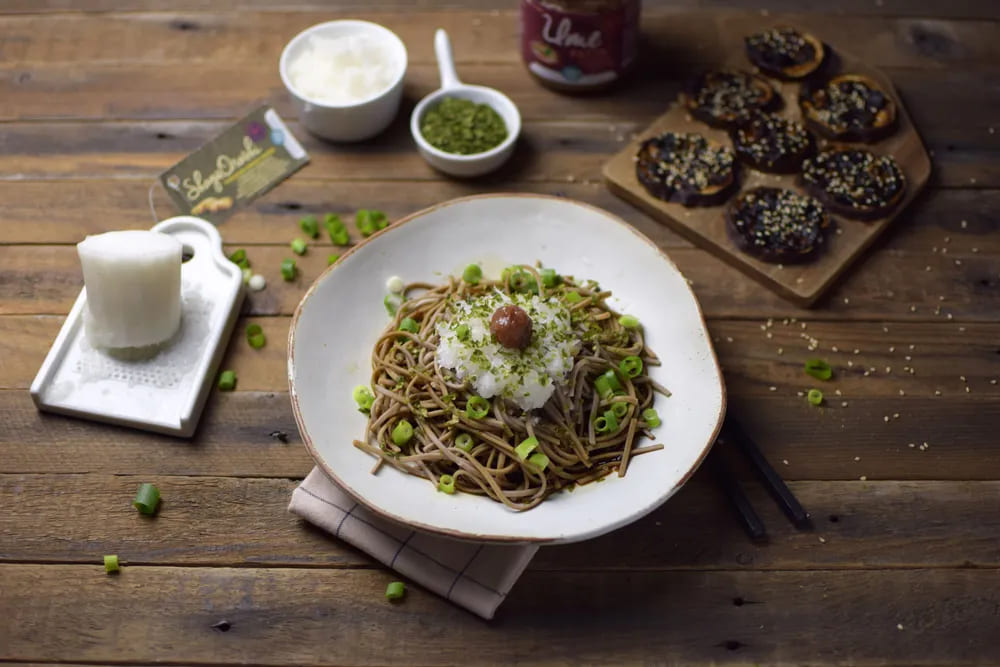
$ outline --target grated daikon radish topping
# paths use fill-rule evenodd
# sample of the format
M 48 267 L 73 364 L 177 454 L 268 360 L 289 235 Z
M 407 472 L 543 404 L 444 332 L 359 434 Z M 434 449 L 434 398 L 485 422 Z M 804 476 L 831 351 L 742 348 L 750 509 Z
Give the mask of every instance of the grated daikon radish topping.
M 392 55 L 384 42 L 371 36 L 362 34 L 332 37 L 310 36 L 303 50 L 289 65 L 289 75 L 294 87 L 304 96 L 318 102 L 335 105 L 350 104 L 370 98 L 389 88 L 398 77 L 400 64 Z

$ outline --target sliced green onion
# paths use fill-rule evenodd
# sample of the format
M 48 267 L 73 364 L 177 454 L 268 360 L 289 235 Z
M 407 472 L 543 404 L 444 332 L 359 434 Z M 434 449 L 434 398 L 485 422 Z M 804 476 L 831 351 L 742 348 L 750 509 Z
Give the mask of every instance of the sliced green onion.
M 521 293 L 527 293 L 538 294 L 538 285 L 534 276 L 529 272 L 522 270 L 518 270 L 511 274 L 509 281 L 510 286 L 513 291 Z
M 399 330 L 408 332 L 413 333 L 417 333 L 419 330 L 419 325 L 413 318 L 407 317 L 401 321 L 399 326 Z
M 332 253 L 328 255 L 328 266 L 333 264 L 340 259 L 340 255 L 336 253 Z
M 551 288 L 557 286 L 561 281 L 561 276 L 558 275 L 554 269 L 548 268 L 543 268 L 540 272 L 543 286 Z
M 597 417 L 594 421 L 595 429 L 598 433 L 611 433 L 617 431 L 619 426 L 617 418 L 615 414 L 612 410 L 607 410 L 602 415 Z
M 614 414 L 617 419 L 621 420 L 625 418 L 628 413 L 629 409 L 629 404 L 623 401 L 618 401 L 611 404 L 611 410 Z
M 438 482 L 438 490 L 448 494 L 455 494 L 455 480 L 453 476 L 448 474 L 440 475 Z
M 339 216 L 333 213 L 327 213 L 324 219 L 324 225 L 333 245 L 344 246 L 349 245 L 350 241 L 349 234 L 346 226 L 342 221 Z
M 282 261 L 280 270 L 282 276 L 285 281 L 292 281 L 296 278 L 297 270 L 295 259 L 287 258 Z
M 304 255 L 307 248 L 307 244 L 305 240 L 300 238 L 296 238 L 289 244 L 293 252 L 299 255 Z
M 606 400 L 622 389 L 621 385 L 614 371 L 610 370 L 595 378 L 594 387 L 598 394 L 602 399 Z
M 463 270 L 463 280 L 468 283 L 474 285 L 479 283 L 483 275 L 481 267 L 476 264 L 470 264 Z
M 262 348 L 266 343 L 266 338 L 260 325 L 255 323 L 247 325 L 246 334 L 248 342 L 253 348 L 258 349 Z
M 473 419 L 480 419 L 486 416 L 489 412 L 490 408 L 490 404 L 488 400 L 479 396 L 472 396 L 467 400 L 466 407 L 466 415 Z
M 236 387 L 237 377 L 234 371 L 226 370 L 220 374 L 218 382 L 218 388 L 222 391 L 231 391 Z
M 160 491 L 156 486 L 150 483 L 142 483 L 139 487 L 135 498 L 131 504 L 143 515 L 154 515 L 160 500 Z
M 630 355 L 624 358 L 619 364 L 619 368 L 624 375 L 629 378 L 634 378 L 640 375 L 643 369 L 643 363 L 641 357 Z
M 460 324 L 455 331 L 456 336 L 459 340 L 463 341 L 468 339 L 470 334 L 470 329 L 468 325 L 464 324 Z
M 405 445 L 413 436 L 414 431 L 412 425 L 406 420 L 404 419 L 399 421 L 393 429 L 391 436 L 392 440 L 396 445 L 401 446 Z
M 388 226 L 388 222 L 384 213 L 377 210 L 362 209 L 357 211 L 355 219 L 356 225 L 360 233 L 366 237 L 374 233 L 375 231 L 383 229 Z
M 529 437 L 524 440 L 518 445 L 515 448 L 515 453 L 521 460 L 525 460 L 531 452 L 532 452 L 539 446 L 539 441 L 534 437 Z
M 832 368 L 828 363 L 821 359 L 810 359 L 805 362 L 804 367 L 805 373 L 819 380 L 829 380 L 832 376 Z
M 386 589 L 385 596 L 388 600 L 397 600 L 403 598 L 405 594 L 405 586 L 403 582 L 395 581 L 389 583 Z
M 383 302 L 385 308 L 390 316 L 395 316 L 399 307 L 402 303 L 402 299 L 397 295 L 393 294 L 389 294 L 384 297 Z
M 643 420 L 649 428 L 655 428 L 661 425 L 661 420 L 656 410 L 652 408 L 643 409 L 642 416 Z
M 238 265 L 244 262 L 248 261 L 245 249 L 241 248 L 236 250 L 231 254 L 229 256 L 230 261 Z
M 118 573 L 120 569 L 118 556 L 113 554 L 114 555 L 104 555 L 103 560 L 106 574 Z
M 564 298 L 565 302 L 571 305 L 578 303 L 584 299 L 577 291 L 571 291 L 566 294 Z
M 307 215 L 299 220 L 299 226 L 302 232 L 315 239 L 319 236 L 319 226 L 317 218 L 312 215 Z
M 621 315 L 618 320 L 619 324 L 625 328 L 630 329 L 638 328 L 640 324 L 639 320 L 635 317 L 631 315 Z
M 374 402 L 374 396 L 368 387 L 364 385 L 357 385 L 352 391 L 352 398 L 357 404 L 360 411 L 365 412 L 370 410 Z
M 550 462 L 549 458 L 543 453 L 537 452 L 530 455 L 527 460 L 527 462 L 540 470 L 545 470 Z
M 244 268 L 241 268 L 242 278 L 244 284 L 249 284 L 250 279 L 252 278 L 253 274 L 252 270 L 248 267 Z
M 468 453 L 473 447 L 474 442 L 472 436 L 467 433 L 460 433 L 455 439 L 454 443 L 456 447 Z
M 807 399 L 809 403 L 815 406 L 819 406 L 823 402 L 824 398 L 823 392 L 817 389 L 810 389 L 807 395 Z

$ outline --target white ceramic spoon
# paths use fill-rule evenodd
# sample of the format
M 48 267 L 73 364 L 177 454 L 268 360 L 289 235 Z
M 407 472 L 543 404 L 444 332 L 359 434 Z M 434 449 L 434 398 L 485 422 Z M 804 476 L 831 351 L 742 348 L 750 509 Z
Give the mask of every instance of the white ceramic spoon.
M 455 68 L 450 41 L 445 30 L 437 29 L 434 43 L 441 81 L 441 88 L 425 97 L 418 103 L 411 116 L 411 132 L 420 154 L 433 167 L 452 176 L 469 177 L 485 174 L 501 166 L 512 155 L 521 127 L 520 114 L 515 104 L 504 94 L 492 88 L 465 84 L 459 80 Z M 434 147 L 425 140 L 420 130 L 421 122 L 425 113 L 437 103 L 447 97 L 457 97 L 489 105 L 501 116 L 506 125 L 508 133 L 506 139 L 499 145 L 485 152 L 468 155 L 448 153 Z

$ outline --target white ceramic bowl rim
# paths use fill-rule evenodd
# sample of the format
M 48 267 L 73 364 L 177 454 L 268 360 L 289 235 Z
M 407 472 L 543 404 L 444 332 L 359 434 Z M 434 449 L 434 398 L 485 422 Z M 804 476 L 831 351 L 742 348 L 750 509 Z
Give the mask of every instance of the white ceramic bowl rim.
M 461 163 L 470 163 L 491 158 L 507 150 L 518 138 L 521 123 L 519 110 L 510 98 L 498 90 L 489 87 L 462 83 L 458 86 L 438 89 L 423 98 L 416 106 L 411 116 L 411 133 L 421 149 L 441 159 Z M 501 101 L 513 111 L 512 117 L 515 122 L 513 127 L 507 126 L 507 137 L 498 145 L 486 151 L 473 154 L 459 154 L 446 152 L 433 146 L 424 138 L 420 129 L 420 121 L 429 106 L 442 98 L 450 96 L 461 96 L 462 90 L 471 90 Z M 507 115 L 498 110 L 495 104 L 484 102 L 490 106 L 507 122 Z
M 347 109 L 363 105 L 378 99 L 396 87 L 404 77 L 408 66 L 408 54 L 404 43 L 396 34 L 384 26 L 373 22 L 354 19 L 342 19 L 316 24 L 301 31 L 286 44 L 279 59 L 279 74 L 285 87 L 292 93 L 309 104 L 328 109 Z M 314 34 L 320 33 L 332 26 L 345 26 L 362 28 L 357 32 L 370 31 L 381 34 L 387 41 L 395 45 L 401 55 L 398 74 L 391 84 L 368 97 L 351 103 L 335 104 L 319 101 L 304 94 L 293 84 L 287 72 L 291 52 L 296 45 Z
M 327 276 L 343 264 L 338 262 L 328 267 L 314 280 L 296 307 L 288 334 L 288 359 L 287 368 L 290 396 L 297 427 L 309 453 L 324 472 L 365 507 L 393 522 L 452 538 L 494 543 L 555 543 L 587 539 L 632 522 L 664 502 L 689 480 L 710 451 L 721 428 L 726 409 L 726 393 L 715 350 L 709 344 L 708 353 L 715 371 L 715 377 L 720 393 L 719 411 L 710 435 L 694 459 L 669 490 L 654 506 L 643 508 L 615 526 L 598 531 L 574 536 L 570 539 L 538 536 L 513 536 L 509 534 L 491 534 L 486 526 L 482 533 L 470 534 L 419 521 L 404 519 L 358 495 L 350 485 L 343 482 L 332 467 L 323 457 L 313 442 L 300 409 L 295 380 L 295 359 L 296 331 L 307 302 Z M 373 235 L 363 244 L 352 246 L 340 259 L 345 259 L 362 247 L 366 246 L 385 234 L 390 233 L 406 223 L 450 206 L 474 200 L 516 197 L 560 201 L 596 211 L 609 220 L 619 224 L 655 250 L 659 256 L 677 272 L 676 266 L 660 248 L 622 219 L 604 210 L 586 203 L 555 196 L 521 193 L 493 193 L 462 197 L 442 202 L 411 214 Z M 689 293 L 702 327 L 706 326 L 701 308 L 691 288 L 685 283 L 684 287 Z

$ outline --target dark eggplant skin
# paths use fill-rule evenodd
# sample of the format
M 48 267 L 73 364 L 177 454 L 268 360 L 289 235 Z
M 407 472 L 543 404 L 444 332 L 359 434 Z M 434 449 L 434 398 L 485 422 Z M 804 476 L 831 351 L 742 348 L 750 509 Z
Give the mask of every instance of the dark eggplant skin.
M 721 204 L 731 197 L 739 185 L 739 169 L 735 157 L 729 149 L 709 142 L 699 135 L 667 132 L 643 141 L 636 156 L 636 173 L 637 179 L 651 195 L 661 200 L 680 204 L 687 207 L 712 206 Z M 663 173 L 661 165 L 672 143 L 697 140 L 703 142 L 706 150 L 722 153 L 726 157 L 716 175 L 706 174 L 707 186 L 699 187 L 692 182 L 670 183 Z
M 725 215 L 727 233 L 735 245 L 741 250 L 763 261 L 772 263 L 797 264 L 812 262 L 821 254 L 827 244 L 827 235 L 834 223 L 820 201 L 792 191 L 768 187 L 758 187 L 742 193 L 727 208 Z M 767 243 L 759 243 L 754 240 L 763 223 L 757 213 L 762 211 L 777 217 L 782 225 L 787 224 L 793 228 L 783 234 L 770 226 L 764 231 L 776 231 L 778 238 L 769 238 Z M 798 220 L 794 214 L 779 212 L 781 197 L 791 196 L 806 204 L 806 210 L 812 215 L 812 219 L 804 221 L 802 228 L 797 230 L 792 223 Z

